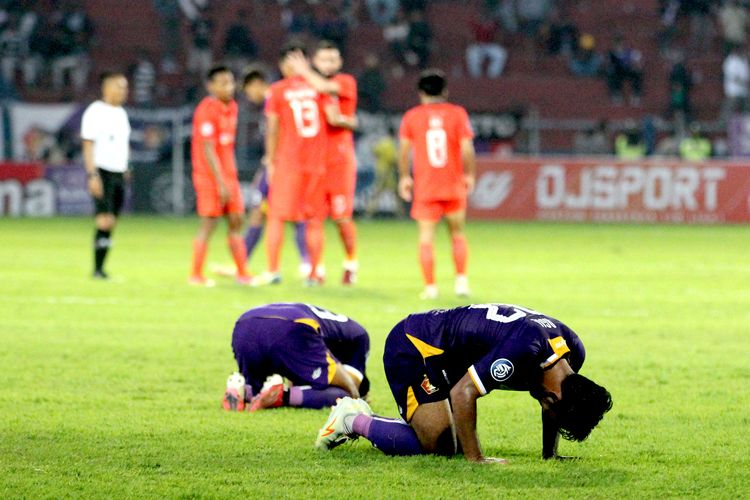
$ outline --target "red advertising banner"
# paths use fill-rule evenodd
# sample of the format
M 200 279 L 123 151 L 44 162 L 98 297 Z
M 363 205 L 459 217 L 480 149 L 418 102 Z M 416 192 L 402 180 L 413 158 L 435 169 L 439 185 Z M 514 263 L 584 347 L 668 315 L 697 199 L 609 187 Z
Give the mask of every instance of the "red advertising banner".
M 687 223 L 735 223 L 750 222 L 750 163 L 709 161 L 696 163 L 667 160 L 619 161 L 606 158 L 527 158 L 523 159 L 479 159 L 477 169 L 477 184 L 469 204 L 468 216 L 475 219 L 549 220 L 606 222 Z

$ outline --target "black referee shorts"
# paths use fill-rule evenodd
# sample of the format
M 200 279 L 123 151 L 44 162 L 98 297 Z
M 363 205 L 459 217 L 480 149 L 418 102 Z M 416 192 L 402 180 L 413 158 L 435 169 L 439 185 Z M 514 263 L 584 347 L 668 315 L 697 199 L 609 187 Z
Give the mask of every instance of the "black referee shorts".
M 124 203 L 125 193 L 125 188 L 124 173 L 112 172 L 98 168 L 97 170 L 102 182 L 103 193 L 101 198 L 94 198 L 96 215 L 103 214 L 108 214 L 119 215 Z

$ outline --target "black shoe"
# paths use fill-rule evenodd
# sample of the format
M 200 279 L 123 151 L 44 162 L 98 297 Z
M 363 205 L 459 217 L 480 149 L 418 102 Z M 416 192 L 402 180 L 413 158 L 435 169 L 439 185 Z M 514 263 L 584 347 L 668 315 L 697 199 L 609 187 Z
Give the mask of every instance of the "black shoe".
M 92 276 L 94 278 L 92 279 L 101 280 L 107 280 L 109 279 L 109 275 L 104 272 L 105 271 L 99 270 L 95 270 Z

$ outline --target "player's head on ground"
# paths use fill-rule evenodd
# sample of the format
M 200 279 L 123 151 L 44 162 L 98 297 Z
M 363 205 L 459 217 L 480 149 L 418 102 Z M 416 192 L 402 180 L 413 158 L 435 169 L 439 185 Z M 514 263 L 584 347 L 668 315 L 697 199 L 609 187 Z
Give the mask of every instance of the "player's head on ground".
M 256 67 L 250 67 L 243 78 L 242 89 L 247 99 L 255 104 L 259 104 L 264 101 L 266 92 L 268 88 L 268 80 L 266 74 L 263 69 Z
M 124 73 L 117 71 L 107 71 L 100 74 L 101 93 L 102 93 L 102 100 L 114 106 L 120 106 L 127 100 L 128 92 L 128 81 Z
M 329 78 L 337 74 L 342 69 L 343 61 L 339 47 L 334 42 L 327 40 L 322 40 L 317 45 L 314 52 L 312 62 L 314 68 L 322 75 Z
M 290 77 L 295 76 L 296 73 L 291 65 L 288 61 L 288 57 L 293 54 L 301 54 L 306 57 L 307 53 L 305 45 L 298 41 L 291 41 L 282 46 L 279 55 L 279 68 L 283 77 L 287 78 Z
M 445 73 L 441 70 L 433 68 L 425 70 L 420 74 L 417 86 L 417 88 L 420 98 L 424 101 L 431 101 L 444 99 L 448 96 L 447 83 L 447 79 Z
M 612 399 L 610 393 L 603 387 L 598 385 L 589 379 L 574 372 L 566 377 L 561 384 L 560 398 L 548 407 L 547 412 L 557 423 L 560 433 L 565 439 L 577 441 L 585 440 L 607 412 L 612 408 Z
M 218 65 L 211 68 L 206 75 L 206 88 L 210 94 L 223 102 L 229 102 L 234 99 L 235 89 L 236 85 L 234 76 L 230 68 L 224 65 Z

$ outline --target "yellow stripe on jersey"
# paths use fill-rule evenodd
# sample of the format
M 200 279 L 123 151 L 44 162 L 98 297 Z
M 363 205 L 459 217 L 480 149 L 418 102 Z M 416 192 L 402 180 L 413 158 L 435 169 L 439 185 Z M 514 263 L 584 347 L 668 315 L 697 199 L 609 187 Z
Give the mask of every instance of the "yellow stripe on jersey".
M 328 363 L 328 384 L 330 385 L 335 376 L 337 368 L 337 364 L 335 359 L 331 355 L 328 351 L 326 354 L 326 359 Z
M 412 343 L 420 353 L 425 360 L 428 357 L 439 355 L 443 354 L 445 352 L 442 349 L 432 346 L 421 340 L 408 334 L 406 334 L 407 337 Z
M 309 318 L 300 318 L 293 321 L 296 323 L 298 323 L 307 325 L 314 329 L 316 332 L 320 332 L 320 324 L 316 320 Z
M 406 412 L 406 421 L 409 422 L 419 405 L 415 396 L 413 388 L 410 385 L 407 390 L 407 394 L 406 403 L 407 407 Z
M 561 335 L 552 339 L 547 339 L 554 353 L 544 361 L 541 365 L 542 368 L 546 368 L 554 364 L 566 354 L 571 351 L 570 350 L 565 340 Z

